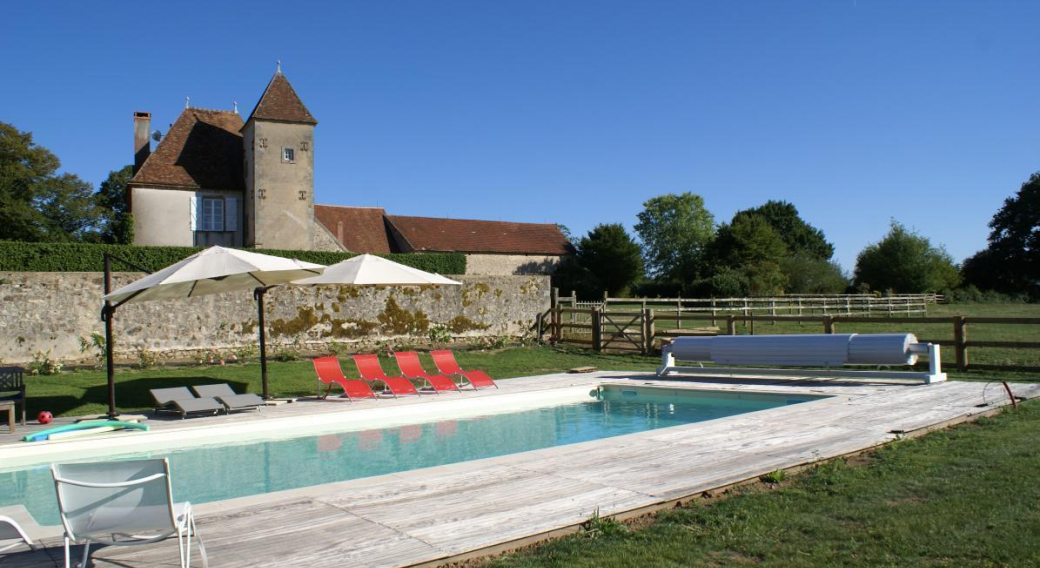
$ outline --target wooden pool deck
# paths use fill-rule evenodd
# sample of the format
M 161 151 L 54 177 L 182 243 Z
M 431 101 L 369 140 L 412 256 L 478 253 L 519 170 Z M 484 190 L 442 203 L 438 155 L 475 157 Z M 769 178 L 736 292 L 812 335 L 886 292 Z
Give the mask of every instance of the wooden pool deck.
M 1001 386 L 974 382 L 948 382 L 931 385 L 888 384 L 814 379 L 725 379 L 657 380 L 653 375 L 636 373 L 599 373 L 584 375 L 550 375 L 501 381 L 500 390 L 446 395 L 489 397 L 610 382 L 689 389 L 736 390 L 832 395 L 826 399 L 704 422 L 505 456 L 194 506 L 212 567 L 331 566 L 387 567 L 432 565 L 512 548 L 573 529 L 594 514 L 634 516 L 773 471 L 865 450 L 903 435 L 914 435 L 989 413 L 1009 403 Z M 152 422 L 157 429 L 210 426 L 231 421 L 275 419 L 297 413 L 349 411 L 371 405 L 436 404 L 434 396 L 421 399 L 383 400 L 356 404 L 302 402 L 271 409 L 260 415 Z M 178 545 L 171 540 L 161 544 L 134 548 L 104 547 L 91 554 L 97 566 L 176 566 Z M 59 529 L 33 526 L 28 530 L 45 544 L 42 551 L 4 557 L 4 566 L 51 567 L 64 563 Z M 1014 384 L 1014 395 L 1024 398 L 1040 397 L 1040 384 Z M 202 563 L 193 553 L 193 566 Z

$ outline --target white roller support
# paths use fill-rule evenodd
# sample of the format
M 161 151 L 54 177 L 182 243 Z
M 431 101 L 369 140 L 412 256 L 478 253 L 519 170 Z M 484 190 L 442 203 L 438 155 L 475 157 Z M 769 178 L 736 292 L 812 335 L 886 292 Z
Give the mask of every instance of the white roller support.
M 807 334 L 802 335 L 717 336 L 713 337 L 679 337 L 662 349 L 662 364 L 658 371 L 659 377 L 674 372 L 692 374 L 717 374 L 729 370 L 725 366 L 742 365 L 792 367 L 840 367 L 845 365 L 894 366 L 909 366 L 916 363 L 919 355 L 927 355 L 929 362 L 929 373 L 905 371 L 862 371 L 834 370 L 822 371 L 783 369 L 757 369 L 746 371 L 755 374 L 785 376 L 810 376 L 915 379 L 928 383 L 946 380 L 946 375 L 941 370 L 938 345 L 919 344 L 914 334 Z M 710 362 L 724 367 L 676 367 L 676 359 L 684 361 Z

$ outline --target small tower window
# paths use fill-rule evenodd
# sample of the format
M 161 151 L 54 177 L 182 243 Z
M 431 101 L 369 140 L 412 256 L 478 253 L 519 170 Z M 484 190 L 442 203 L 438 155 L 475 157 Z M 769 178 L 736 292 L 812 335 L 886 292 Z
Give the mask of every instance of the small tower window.
M 295 161 L 295 149 L 291 147 L 283 147 L 282 152 L 283 150 L 283 162 L 292 163 Z

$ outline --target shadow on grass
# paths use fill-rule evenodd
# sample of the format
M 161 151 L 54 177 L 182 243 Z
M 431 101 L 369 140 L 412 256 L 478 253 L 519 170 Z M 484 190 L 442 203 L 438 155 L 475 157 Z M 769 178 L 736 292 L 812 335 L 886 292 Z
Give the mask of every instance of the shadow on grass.
M 149 391 L 154 389 L 184 386 L 189 388 L 193 386 L 224 383 L 229 384 L 236 393 L 244 393 L 248 391 L 249 383 L 205 376 L 185 376 L 181 377 L 142 377 L 125 380 L 117 380 L 115 387 L 116 407 L 123 410 L 144 410 L 154 408 L 155 403 Z M 81 397 L 64 395 L 41 397 L 29 397 L 28 404 L 30 411 L 46 409 L 56 416 L 60 416 L 73 413 L 87 405 L 98 405 L 106 408 L 108 404 L 108 390 L 107 383 L 86 387 Z

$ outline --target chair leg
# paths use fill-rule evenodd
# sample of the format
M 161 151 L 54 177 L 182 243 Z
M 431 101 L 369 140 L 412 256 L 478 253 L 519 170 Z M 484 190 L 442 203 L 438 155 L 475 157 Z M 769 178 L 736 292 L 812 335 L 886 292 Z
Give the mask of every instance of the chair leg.
M 90 547 L 90 542 L 88 539 L 84 544 L 84 550 L 82 560 L 80 564 L 80 568 L 87 568 L 88 564 L 89 553 Z
M 70 542 L 67 534 L 64 538 L 65 567 L 66 568 L 71 568 L 70 547 Z
M 193 514 L 191 514 L 189 518 L 189 536 L 192 535 L 197 539 L 200 553 L 204 568 L 208 568 L 208 560 L 203 540 L 198 533 L 197 528 Z M 189 543 L 189 554 L 190 552 L 190 541 Z
M 181 568 L 187 568 L 186 560 L 185 555 L 185 540 L 187 537 L 186 531 L 182 531 L 178 528 L 177 534 L 177 538 L 179 550 L 179 564 Z

